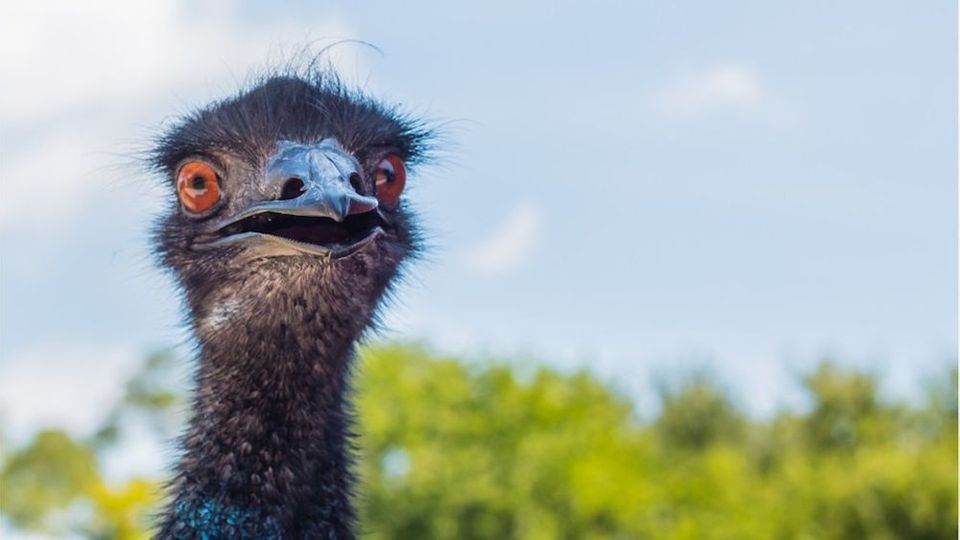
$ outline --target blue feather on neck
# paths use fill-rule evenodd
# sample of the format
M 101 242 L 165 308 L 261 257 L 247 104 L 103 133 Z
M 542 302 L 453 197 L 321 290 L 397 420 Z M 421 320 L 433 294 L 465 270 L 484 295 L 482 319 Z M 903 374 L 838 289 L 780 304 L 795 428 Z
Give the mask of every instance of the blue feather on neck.
M 204 540 L 235 539 L 278 539 L 282 537 L 281 528 L 275 519 L 264 516 L 262 511 L 225 505 L 210 499 L 203 499 L 198 502 L 180 501 L 175 505 L 176 520 L 181 526 L 182 537 L 197 538 Z

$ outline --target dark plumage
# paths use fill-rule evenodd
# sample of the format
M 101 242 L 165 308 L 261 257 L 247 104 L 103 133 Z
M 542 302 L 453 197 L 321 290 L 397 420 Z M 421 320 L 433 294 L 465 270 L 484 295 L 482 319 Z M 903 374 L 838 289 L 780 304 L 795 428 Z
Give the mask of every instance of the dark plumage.
M 349 381 L 355 344 L 375 318 L 378 308 L 404 263 L 420 246 L 414 217 L 403 199 L 396 201 L 390 188 L 404 187 L 395 163 L 416 164 L 423 160 L 430 133 L 421 124 L 341 84 L 329 72 L 270 76 L 233 98 L 215 103 L 182 119 L 158 139 L 151 162 L 170 184 L 171 208 L 158 222 L 154 242 L 163 265 L 172 271 L 184 294 L 189 322 L 200 348 L 192 415 L 158 529 L 159 538 L 352 538 L 355 530 L 352 494 Z

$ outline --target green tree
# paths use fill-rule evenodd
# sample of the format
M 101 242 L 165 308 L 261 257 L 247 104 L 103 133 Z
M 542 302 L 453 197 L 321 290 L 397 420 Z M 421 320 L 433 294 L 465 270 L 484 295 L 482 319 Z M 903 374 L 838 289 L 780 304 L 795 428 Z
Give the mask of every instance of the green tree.
M 809 413 L 786 411 L 769 420 L 755 421 L 741 413 L 717 384 L 701 373 L 661 392 L 660 415 L 645 423 L 638 418 L 632 402 L 586 372 L 563 374 L 550 369 L 521 369 L 506 363 L 468 362 L 409 345 L 379 345 L 362 350 L 357 383 L 361 529 L 369 539 L 430 538 L 849 539 L 944 539 L 957 537 L 957 372 L 929 387 L 926 405 L 896 404 L 883 399 L 873 376 L 825 363 L 801 381 L 813 404 Z M 0 469 L 0 508 L 8 522 L 22 529 L 60 534 L 70 531 L 92 538 L 146 539 L 150 512 L 157 507 L 159 479 L 133 479 L 117 486 L 104 481 L 97 469 L 108 448 L 123 437 L 129 424 L 147 425 L 166 436 L 175 430 L 183 400 L 172 355 L 153 355 L 127 386 L 125 396 L 92 437 L 80 441 L 57 429 L 41 431 L 26 446 L 4 452 Z
M 56 528 L 64 524 L 55 522 L 59 516 L 54 515 L 53 511 L 62 509 L 90 490 L 92 486 L 100 481 L 95 457 L 89 448 L 75 441 L 61 430 L 44 430 L 37 434 L 27 447 L 9 456 L 0 474 L 0 483 L 3 487 L 3 512 L 14 525 L 29 529 Z
M 737 441 L 744 436 L 746 423 L 741 413 L 735 408 L 726 394 L 702 372 L 683 380 L 677 389 L 663 384 L 660 390 L 661 411 L 656 426 L 663 440 L 674 447 L 681 449 L 702 450 L 713 443 Z

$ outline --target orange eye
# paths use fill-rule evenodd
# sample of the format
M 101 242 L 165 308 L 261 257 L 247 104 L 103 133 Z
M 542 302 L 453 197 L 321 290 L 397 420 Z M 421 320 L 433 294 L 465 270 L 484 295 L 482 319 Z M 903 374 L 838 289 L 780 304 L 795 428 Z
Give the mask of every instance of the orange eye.
M 219 179 L 211 166 L 201 161 L 191 161 L 182 166 L 178 174 L 177 191 L 179 198 L 184 207 L 195 213 L 201 213 L 213 207 L 218 201 L 220 197 Z
M 377 198 L 383 204 L 389 207 L 395 207 L 398 202 L 405 185 L 406 174 L 404 162 L 397 154 L 390 154 L 383 158 L 377 166 L 374 178 Z

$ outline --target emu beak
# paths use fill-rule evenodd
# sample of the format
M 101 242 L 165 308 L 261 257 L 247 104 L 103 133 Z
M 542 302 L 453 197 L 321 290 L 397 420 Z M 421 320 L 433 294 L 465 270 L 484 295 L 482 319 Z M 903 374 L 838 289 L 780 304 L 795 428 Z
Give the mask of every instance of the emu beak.
M 377 198 L 360 194 L 354 187 L 361 177 L 362 171 L 355 159 L 341 147 L 335 139 L 329 138 L 316 144 L 308 145 L 285 141 L 278 142 L 277 152 L 267 162 L 261 193 L 270 194 L 270 199 L 251 204 L 239 212 L 214 222 L 214 239 L 197 245 L 210 247 L 240 242 L 282 249 L 269 249 L 269 254 L 304 253 L 337 257 L 350 254 L 382 234 Z
M 277 151 L 268 163 L 265 178 L 266 187 L 265 192 L 282 195 L 285 186 L 298 182 L 302 186 L 300 194 L 294 197 L 266 201 L 254 204 L 227 220 L 219 228 L 263 212 L 271 212 L 296 216 L 325 217 L 341 223 L 347 216 L 375 210 L 378 204 L 377 198 L 358 194 L 351 184 L 351 176 L 360 176 L 360 168 L 352 156 L 342 149 L 335 139 L 328 138 L 315 145 L 306 145 L 284 141 L 279 142 Z

